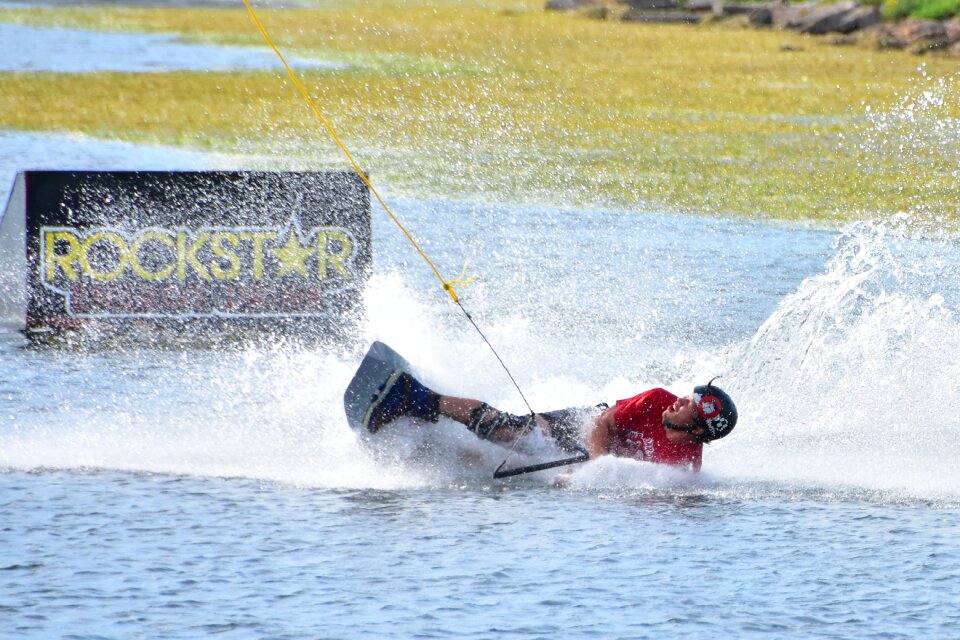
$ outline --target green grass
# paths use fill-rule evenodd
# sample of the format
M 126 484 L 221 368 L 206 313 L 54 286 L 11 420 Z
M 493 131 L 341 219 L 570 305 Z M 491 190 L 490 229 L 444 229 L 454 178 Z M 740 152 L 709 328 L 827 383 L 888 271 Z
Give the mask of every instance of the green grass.
M 927 57 L 921 74 L 918 58 L 899 52 L 827 46 L 798 34 L 710 25 L 700 27 L 623 24 L 544 12 L 540 1 L 512 0 L 456 3 L 440 0 L 417 3 L 361 2 L 308 10 L 262 11 L 261 18 L 284 52 L 348 62 L 350 69 L 302 71 L 305 84 L 376 185 L 393 194 L 659 209 L 805 220 L 851 218 L 920 210 L 937 224 L 958 219 L 956 120 L 959 112 L 954 59 Z M 345 161 L 282 72 L 249 73 L 83 74 L 0 74 L 0 126 L 27 130 L 84 132 L 95 136 L 261 154 L 275 167 L 346 167 Z M 1 20 L 105 29 L 180 33 L 189 40 L 264 46 L 245 10 L 102 8 L 0 10 Z M 941 103 L 923 97 L 925 91 L 947 98 Z
M 923 18 L 937 20 L 943 20 L 955 16 L 960 10 L 960 0 L 886 0 L 883 5 L 884 16 L 894 20 L 909 17 Z

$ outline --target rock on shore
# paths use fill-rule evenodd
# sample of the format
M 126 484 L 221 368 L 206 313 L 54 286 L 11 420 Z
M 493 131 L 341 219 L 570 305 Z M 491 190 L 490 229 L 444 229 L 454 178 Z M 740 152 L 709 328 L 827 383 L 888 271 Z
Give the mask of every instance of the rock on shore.
M 960 20 L 937 21 L 915 18 L 910 18 L 896 22 L 884 22 L 879 8 L 860 4 L 853 0 L 844 0 L 833 3 L 806 2 L 788 3 L 778 0 L 770 2 L 727 2 L 720 0 L 619 0 L 613 5 L 604 0 L 547 0 L 546 10 L 580 10 L 594 17 L 632 22 L 671 23 L 696 23 L 739 16 L 753 26 L 778 28 L 816 35 L 835 34 L 834 44 L 847 44 L 861 42 L 878 47 L 904 49 L 917 53 L 940 50 L 960 56 Z

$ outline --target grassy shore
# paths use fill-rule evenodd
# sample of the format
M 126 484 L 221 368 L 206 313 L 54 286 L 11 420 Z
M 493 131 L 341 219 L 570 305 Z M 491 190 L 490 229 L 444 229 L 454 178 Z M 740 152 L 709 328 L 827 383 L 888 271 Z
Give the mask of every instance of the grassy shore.
M 697 26 L 619 24 L 544 12 L 541 0 L 436 1 L 419 3 L 365 1 L 305 10 L 261 10 L 261 18 L 284 52 L 348 63 L 348 69 L 299 71 L 315 99 L 376 183 L 392 194 L 662 209 L 789 219 L 855 218 L 918 210 L 931 221 L 954 226 L 959 218 L 957 60 L 826 44 L 794 33 L 740 29 L 720 24 Z M 263 154 L 269 166 L 342 167 L 347 166 L 282 71 L 250 73 L 79 74 L 0 73 L 0 128 L 82 132 L 97 136 Z M 178 33 L 193 41 L 264 46 L 245 10 L 99 8 L 0 10 L 0 21 L 101 29 Z

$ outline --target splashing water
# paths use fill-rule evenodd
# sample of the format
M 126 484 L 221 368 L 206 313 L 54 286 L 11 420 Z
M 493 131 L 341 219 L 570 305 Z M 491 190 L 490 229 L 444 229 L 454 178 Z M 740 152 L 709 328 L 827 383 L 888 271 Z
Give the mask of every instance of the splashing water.
M 910 195 L 910 209 L 884 220 L 871 219 L 847 225 L 834 242 L 833 253 L 822 274 L 811 276 L 783 300 L 750 340 L 730 349 L 731 368 L 746 420 L 740 441 L 725 443 L 713 468 L 724 474 L 900 491 L 908 495 L 954 499 L 960 492 L 960 471 L 955 463 L 960 448 L 956 436 L 960 422 L 952 408 L 960 400 L 959 365 L 956 358 L 960 344 L 956 283 L 960 274 L 960 256 L 956 236 L 948 232 L 937 204 L 957 192 L 960 131 L 953 109 L 958 77 L 930 77 L 921 66 L 914 88 L 887 109 L 867 109 L 867 125 L 858 138 L 864 163 L 875 157 L 896 161 L 900 171 L 929 171 L 928 189 Z
M 705 454 L 705 473 L 699 478 L 629 460 L 599 460 L 577 468 L 569 479 L 571 487 L 712 487 L 717 490 L 759 480 L 845 490 L 894 491 L 898 495 L 951 500 L 960 495 L 960 475 L 955 466 L 957 421 L 949 409 L 958 395 L 958 297 L 949 283 L 956 282 L 960 256 L 954 243 L 906 236 L 877 223 L 857 223 L 840 235 L 823 273 L 806 278 L 769 313 L 761 303 L 742 307 L 760 326 L 753 335 L 727 331 L 726 346 L 716 347 L 712 340 L 686 343 L 689 355 L 671 369 L 648 369 L 643 365 L 662 351 L 617 329 L 618 305 L 604 311 L 607 329 L 588 339 L 582 326 L 527 318 L 495 297 L 479 310 L 495 343 L 503 344 L 533 406 L 542 410 L 616 400 L 655 385 L 683 394 L 707 372 L 726 372 L 722 381 L 741 407 L 741 424 L 729 439 L 709 446 Z M 486 483 L 505 450 L 479 441 L 453 422 L 422 426 L 403 419 L 369 442 L 349 431 L 342 414 L 341 394 L 361 354 L 317 353 L 281 344 L 223 353 L 138 351 L 82 354 L 8 351 L 4 364 L 4 411 L 10 424 L 0 437 L 3 466 L 131 469 L 183 474 L 250 477 L 302 486 L 391 488 Z M 452 316 L 443 298 L 408 286 L 402 269 L 373 279 L 366 293 L 367 319 L 363 344 L 381 338 L 409 357 L 419 377 L 439 391 L 479 398 L 520 413 L 523 407 L 483 344 Z M 617 341 L 640 373 L 603 369 L 584 356 Z M 753 286 L 742 274 L 730 282 L 725 298 Z M 549 236 L 572 224 L 569 216 L 544 229 Z M 761 261 L 763 242 L 755 254 L 741 253 L 743 261 Z M 585 363 L 581 370 L 554 366 L 566 360 Z M 532 443 L 534 453 L 550 455 L 548 443 Z M 784 230 L 801 244 L 808 231 Z M 553 472 L 539 474 L 532 482 L 550 482 Z M 775 276 L 789 283 L 793 269 Z M 674 267 L 696 269 L 681 259 Z M 684 218 L 670 223 L 695 224 Z
M 884 203 L 884 189 L 894 189 L 899 196 L 904 194 L 904 184 L 924 184 L 926 188 L 907 191 L 906 196 L 907 210 L 884 222 L 911 232 L 923 231 L 932 236 L 938 235 L 943 227 L 956 226 L 943 213 L 942 203 L 956 201 L 960 176 L 960 118 L 955 97 L 960 93 L 960 76 L 933 76 L 921 65 L 909 90 L 897 96 L 896 102 L 889 106 L 864 105 L 865 119 L 847 140 L 854 145 L 844 150 L 869 169 L 868 175 L 877 175 L 877 183 L 857 186 L 863 189 L 874 189 L 878 203 Z M 922 179 L 902 181 L 896 178 L 920 174 Z M 885 164 L 894 172 L 888 179 L 882 175 Z M 891 185 L 884 184 L 886 180 L 893 180 Z
M 733 369 L 746 423 L 737 442 L 730 442 L 717 466 L 726 474 L 898 490 L 922 496 L 956 496 L 960 485 L 960 473 L 955 462 L 960 451 L 956 435 L 960 422 L 952 408 L 960 395 L 958 301 L 954 286 L 960 265 L 956 243 L 912 238 L 890 232 L 885 224 L 860 223 L 851 226 L 836 240 L 836 251 L 823 274 L 806 279 L 795 293 L 787 297 L 747 344 L 733 349 Z

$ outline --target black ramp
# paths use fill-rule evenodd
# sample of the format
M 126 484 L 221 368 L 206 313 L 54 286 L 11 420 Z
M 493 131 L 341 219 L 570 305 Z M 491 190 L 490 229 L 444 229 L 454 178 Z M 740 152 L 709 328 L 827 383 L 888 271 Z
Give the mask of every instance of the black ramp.
M 404 358 L 385 343 L 375 341 L 370 347 L 344 394 L 344 408 L 348 423 L 354 430 L 363 430 L 364 416 L 380 387 L 392 372 L 398 369 L 409 371 L 411 366 Z

